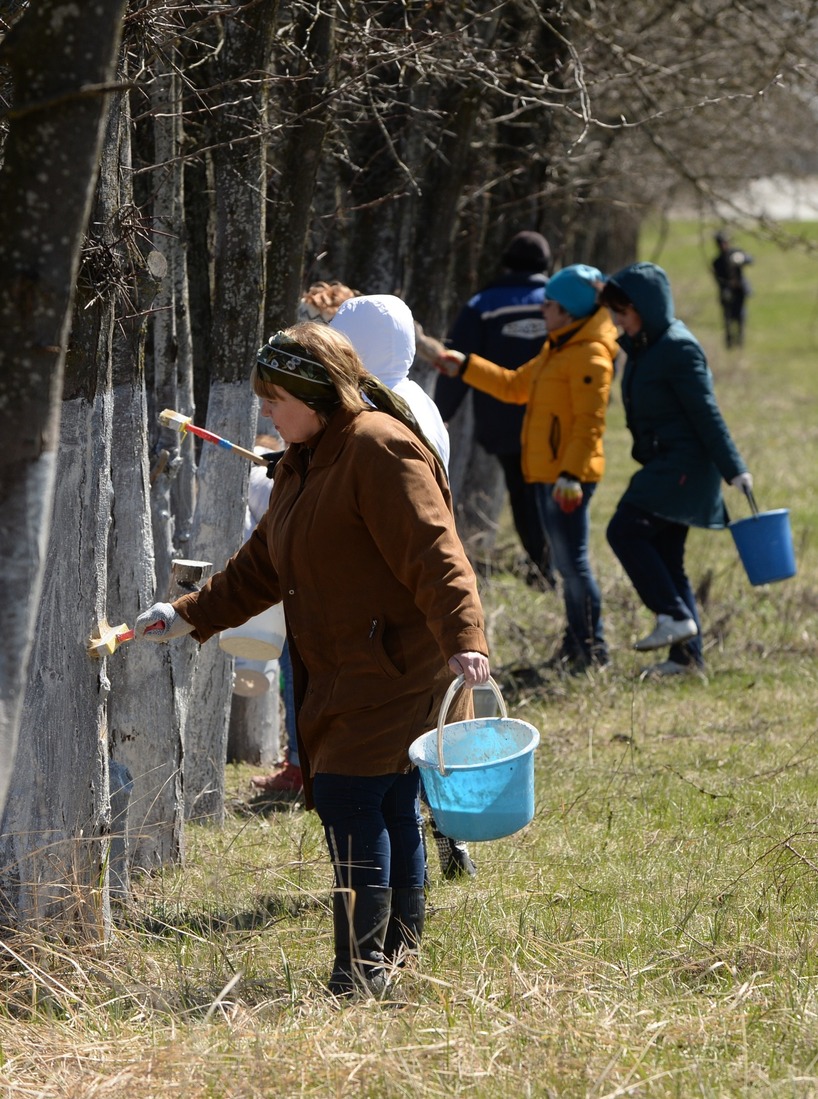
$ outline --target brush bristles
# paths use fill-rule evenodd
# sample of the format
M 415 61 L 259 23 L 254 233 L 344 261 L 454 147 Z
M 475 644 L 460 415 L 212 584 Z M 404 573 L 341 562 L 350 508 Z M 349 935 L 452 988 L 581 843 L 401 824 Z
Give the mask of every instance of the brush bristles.
M 165 409 L 159 414 L 158 418 L 161 425 L 179 430 L 191 422 L 191 418 L 183 415 L 171 409 Z
M 99 625 L 99 636 L 92 636 L 89 640 L 87 647 L 89 655 L 100 659 L 106 655 L 112 655 L 116 650 L 120 635 L 128 628 L 124 623 L 112 628 L 104 618 Z
M 91 638 L 88 644 L 88 651 L 89 655 L 100 659 L 104 656 L 113 654 L 117 645 L 117 637 L 113 635 L 109 638 L 104 639 L 96 638 Z

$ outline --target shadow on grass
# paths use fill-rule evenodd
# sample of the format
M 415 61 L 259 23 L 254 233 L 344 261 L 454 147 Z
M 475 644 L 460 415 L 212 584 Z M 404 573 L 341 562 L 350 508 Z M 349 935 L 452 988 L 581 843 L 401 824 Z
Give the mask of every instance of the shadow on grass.
M 293 896 L 282 894 L 275 894 L 267 897 L 259 897 L 255 907 L 232 913 L 159 909 L 136 920 L 127 915 L 122 923 L 134 931 L 156 937 L 188 936 L 194 934 L 204 938 L 234 932 L 245 932 L 261 930 L 283 920 L 297 918 L 306 912 L 320 909 L 327 910 L 331 907 L 330 897 Z
M 229 809 L 239 815 L 260 816 L 266 817 L 279 813 L 289 813 L 295 810 L 304 810 L 304 801 L 302 792 L 255 792 L 247 798 L 239 797 L 231 799 Z

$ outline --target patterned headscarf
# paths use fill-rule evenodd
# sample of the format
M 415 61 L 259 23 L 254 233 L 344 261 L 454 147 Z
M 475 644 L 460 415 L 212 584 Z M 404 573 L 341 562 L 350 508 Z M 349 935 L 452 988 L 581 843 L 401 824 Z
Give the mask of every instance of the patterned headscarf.
M 281 332 L 276 332 L 258 352 L 257 361 L 257 371 L 261 380 L 278 386 L 318 412 L 330 412 L 338 406 L 339 399 L 333 382 L 324 365 L 312 358 L 310 353 L 296 341 Z
M 258 351 L 257 370 L 261 380 L 279 386 L 318 413 L 330 413 L 338 407 L 340 402 L 333 382 L 324 365 L 311 357 L 311 353 L 285 333 L 278 332 Z M 410 429 L 431 452 L 444 470 L 444 466 L 436 449 L 426 437 L 408 404 L 375 376 L 365 372 L 361 379 L 361 392 L 376 409 L 387 413 Z

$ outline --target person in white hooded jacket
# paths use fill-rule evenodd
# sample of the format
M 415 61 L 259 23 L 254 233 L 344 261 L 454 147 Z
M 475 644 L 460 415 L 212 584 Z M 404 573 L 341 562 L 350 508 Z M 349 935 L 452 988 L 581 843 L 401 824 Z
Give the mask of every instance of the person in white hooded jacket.
M 416 325 L 411 311 L 403 300 L 392 294 L 354 296 L 344 301 L 329 322 L 330 326 L 347 336 L 367 369 L 407 403 L 427 440 L 433 446 L 447 472 L 450 453 L 448 432 L 435 402 L 419 385 L 407 377 L 416 353 Z M 476 876 L 476 868 L 465 843 L 445 836 L 432 820 L 432 829 L 444 877 Z
M 406 401 L 428 441 L 432 444 L 447 470 L 450 454 L 450 444 L 447 430 L 434 401 L 419 385 L 408 377 L 416 352 L 415 322 L 411 311 L 404 301 L 394 295 L 383 294 L 351 297 L 342 303 L 328 323 L 349 338 L 367 370 Z

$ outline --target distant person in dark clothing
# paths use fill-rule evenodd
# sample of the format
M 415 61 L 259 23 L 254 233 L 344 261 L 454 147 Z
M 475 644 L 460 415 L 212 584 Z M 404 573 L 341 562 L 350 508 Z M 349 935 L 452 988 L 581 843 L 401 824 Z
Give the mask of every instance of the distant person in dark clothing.
M 501 258 L 502 272 L 463 306 L 448 336 L 448 346 L 466 355 L 475 354 L 510 369 L 515 369 L 537 356 L 547 336 L 542 310 L 551 259 L 550 248 L 545 238 L 537 232 L 523 230 L 512 239 Z M 532 566 L 534 577 L 543 577 L 552 587 L 554 582 L 547 539 L 539 514 L 533 485 L 526 484 L 521 469 L 521 431 L 526 407 L 505 403 L 485 393 L 472 391 L 476 439 L 487 452 L 496 456 L 502 466 L 515 528 Z M 450 420 L 471 388 L 460 379 L 441 376 L 437 382 L 434 398 L 444 420 Z
M 719 231 L 714 238 L 720 252 L 713 261 L 712 269 L 719 288 L 720 303 L 723 315 L 726 348 L 739 347 L 743 345 L 746 310 L 746 300 L 750 293 L 750 287 L 744 271 L 745 267 L 752 263 L 752 257 L 742 250 L 735 248 L 725 232 Z

